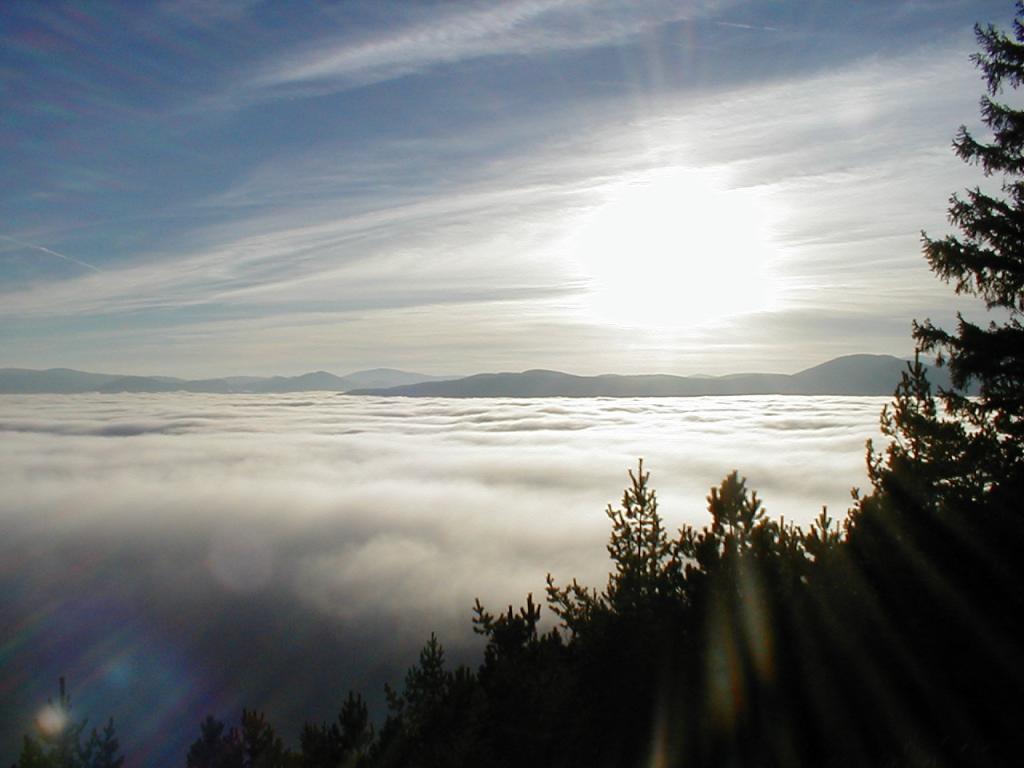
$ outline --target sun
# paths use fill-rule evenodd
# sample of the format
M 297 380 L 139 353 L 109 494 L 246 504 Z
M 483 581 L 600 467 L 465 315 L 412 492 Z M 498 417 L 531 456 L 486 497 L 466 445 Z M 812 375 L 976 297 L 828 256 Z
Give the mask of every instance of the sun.
M 764 200 L 752 191 L 729 189 L 713 171 L 674 168 L 647 172 L 606 185 L 600 190 L 602 202 L 582 216 L 569 239 L 572 257 L 587 287 L 583 308 L 596 321 L 624 326 L 670 329 L 691 327 L 772 308 L 777 300 L 771 268 L 775 256 L 765 223 L 766 213 Z

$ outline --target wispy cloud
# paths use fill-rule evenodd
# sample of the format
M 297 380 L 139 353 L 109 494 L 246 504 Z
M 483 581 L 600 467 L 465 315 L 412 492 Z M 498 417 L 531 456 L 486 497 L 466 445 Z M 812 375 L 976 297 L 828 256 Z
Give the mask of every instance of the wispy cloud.
M 238 371 L 243 356 L 285 372 L 307 363 L 320 368 L 316 350 L 372 365 L 405 363 L 447 372 L 472 367 L 552 365 L 588 372 L 625 369 L 726 372 L 756 364 L 786 371 L 818 362 L 831 343 L 838 352 L 906 351 L 906 325 L 890 320 L 894 306 L 910 317 L 944 316 L 947 289 L 929 276 L 916 239 L 921 228 L 942 232 L 946 196 L 974 179 L 946 149 L 955 125 L 974 109 L 978 84 L 958 47 L 939 47 L 895 59 L 862 61 L 840 72 L 789 79 L 718 93 L 670 97 L 635 112 L 615 100 L 544 117 L 546 130 L 510 125 L 429 142 L 435 152 L 387 141 L 374 147 L 315 146 L 308 153 L 269 161 L 203 204 L 225 220 L 190 233 L 174 252 L 142 254 L 129 266 L 61 281 L 48 280 L 2 296 L 0 315 L 10 318 L 93 317 L 204 307 L 200 317 L 165 321 L 158 339 L 178 338 L 182 349 L 201 349 Z M 571 233 L 613 195 L 662 168 L 699 169 L 722 178 L 726 200 L 733 189 L 760 207 L 774 255 L 770 268 L 782 289 L 778 323 L 756 316 L 708 328 L 635 328 L 632 339 L 578 307 L 589 286 L 571 249 Z M 156 332 L 134 324 L 115 333 L 135 359 L 159 359 L 138 334 Z M 872 316 L 886 317 L 885 331 L 862 338 Z M 259 323 L 260 334 L 247 333 L 244 322 Z
M 755 31 L 777 32 L 781 30 L 778 27 L 723 21 L 716 21 L 711 22 L 717 26 Z
M 514 244 L 503 243 L 501 234 L 490 229 L 504 212 L 521 206 L 535 211 L 552 191 L 528 187 L 515 187 L 505 190 L 452 194 L 391 205 L 347 217 L 329 203 L 314 210 L 296 210 L 238 221 L 203 234 L 207 243 L 186 255 L 152 254 L 143 262 L 74 280 L 46 281 L 7 295 L 0 313 L 10 316 L 105 314 L 212 303 L 229 304 L 324 300 L 342 308 L 464 301 L 468 295 L 495 298 L 550 293 L 553 286 L 565 286 L 553 277 L 550 264 L 537 263 L 530 254 L 515 254 Z M 477 252 L 491 240 L 490 254 Z M 526 227 L 526 216 L 520 211 L 520 224 Z
M 608 0 L 518 0 L 508 2 L 465 5 L 409 16 L 405 24 L 392 26 L 378 34 L 350 37 L 342 36 L 281 57 L 267 65 L 246 84 L 251 93 L 261 92 L 266 96 L 283 95 L 290 86 L 312 86 L 319 91 L 344 90 L 405 76 L 446 64 L 487 57 L 522 56 L 603 46 L 630 40 L 661 25 L 699 15 L 722 3 L 701 0 L 679 3 L 656 1 L 643 3 L 641 8 Z

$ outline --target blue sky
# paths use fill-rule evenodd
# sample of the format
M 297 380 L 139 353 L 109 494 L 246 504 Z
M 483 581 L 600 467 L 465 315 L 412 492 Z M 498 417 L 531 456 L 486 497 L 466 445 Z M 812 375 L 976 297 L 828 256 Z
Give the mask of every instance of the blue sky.
M 1009 2 L 635 2 L 514 0 L 498 3 L 176 1 L 157 3 L 5 3 L 0 13 L 0 366 L 53 367 L 191 376 L 292 373 L 390 366 L 441 374 L 547 367 L 582 373 L 792 371 L 847 352 L 910 353 L 910 319 L 951 320 L 951 291 L 931 276 L 920 254 L 919 231 L 944 232 L 948 194 L 982 180 L 953 157 L 948 144 L 959 124 L 975 125 L 981 84 L 971 62 L 973 22 L 1010 23 Z

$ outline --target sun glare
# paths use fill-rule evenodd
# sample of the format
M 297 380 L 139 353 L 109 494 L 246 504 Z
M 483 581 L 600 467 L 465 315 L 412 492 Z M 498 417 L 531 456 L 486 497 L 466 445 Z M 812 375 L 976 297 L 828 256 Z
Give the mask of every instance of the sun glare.
M 571 238 L 572 254 L 589 288 L 585 301 L 586 311 L 599 321 L 625 326 L 664 328 L 681 328 L 771 308 L 776 300 L 770 266 L 774 250 L 765 232 L 763 203 L 752 191 L 727 189 L 720 177 L 709 171 L 676 168 L 651 172 L 610 184 L 603 191 L 606 201 L 586 214 Z
M 68 717 L 66 711 L 61 707 L 50 703 L 38 712 L 36 719 L 37 726 L 44 735 L 49 738 L 54 738 L 60 734 L 68 723 Z

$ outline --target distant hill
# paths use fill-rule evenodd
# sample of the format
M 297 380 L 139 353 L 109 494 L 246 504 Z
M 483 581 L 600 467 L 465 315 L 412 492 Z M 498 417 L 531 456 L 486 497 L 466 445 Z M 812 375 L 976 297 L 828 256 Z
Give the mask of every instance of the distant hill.
M 37 393 L 68 394 L 92 392 L 113 393 L 131 392 L 144 393 L 183 391 L 187 392 L 231 394 L 254 393 L 279 393 L 317 391 L 344 392 L 355 388 L 388 387 L 438 381 L 443 378 L 392 369 L 372 369 L 339 376 L 323 371 L 312 372 L 293 377 L 260 377 L 240 376 L 210 379 L 190 380 L 161 376 L 138 376 L 82 372 L 70 369 L 31 370 L 27 369 L 6 368 L 0 370 L 0 394 L 33 394 Z
M 840 357 L 791 375 L 750 373 L 713 377 L 702 376 L 688 377 L 661 374 L 647 375 L 618 375 L 578 376 L 551 370 L 530 370 L 520 373 L 479 374 L 455 380 L 424 382 L 387 388 L 363 388 L 350 391 L 350 395 L 424 397 L 644 397 L 781 394 L 802 395 L 892 395 L 908 362 L 894 356 L 861 354 Z M 929 368 L 929 377 L 934 386 L 949 387 L 949 378 L 946 369 Z
M 28 393 L 35 392 L 58 393 L 73 393 L 91 391 L 96 391 L 109 382 L 120 377 L 116 375 L 89 373 L 69 369 L 59 368 L 42 371 L 25 369 L 8 368 L 0 370 L 0 393 Z
M 861 355 L 843 356 L 791 375 L 754 373 L 687 377 L 663 374 L 578 376 L 551 370 L 530 370 L 519 373 L 480 374 L 454 379 L 384 368 L 360 371 L 342 377 L 322 370 L 291 377 L 253 377 L 245 376 L 192 380 L 160 376 L 135 376 L 84 372 L 61 368 L 42 371 L 12 368 L 0 369 L 0 393 L 43 393 L 128 392 L 149 393 L 177 391 L 224 394 L 309 392 L 314 391 L 344 392 L 354 395 L 463 398 L 482 397 L 643 397 L 780 394 L 805 395 L 891 395 L 907 362 L 889 355 Z M 929 377 L 934 386 L 949 387 L 947 370 L 930 368 Z
M 347 389 L 362 388 L 383 388 L 406 385 L 424 382 L 448 380 L 454 377 L 431 376 L 388 368 L 378 368 L 356 372 L 346 375 L 343 380 Z

